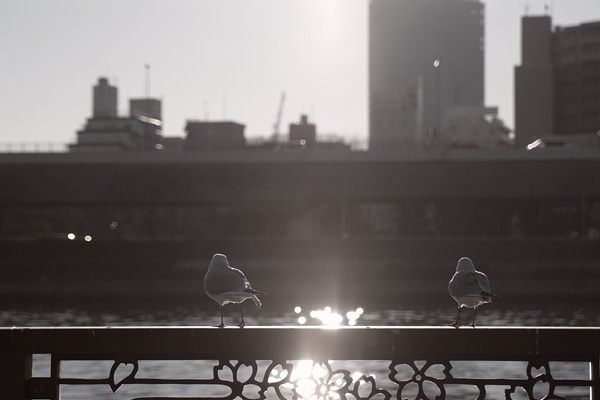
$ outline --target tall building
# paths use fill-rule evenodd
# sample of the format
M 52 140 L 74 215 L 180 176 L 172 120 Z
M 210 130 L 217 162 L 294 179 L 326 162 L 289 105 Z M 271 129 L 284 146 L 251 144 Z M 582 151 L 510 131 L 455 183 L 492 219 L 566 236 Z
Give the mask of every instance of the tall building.
M 409 147 L 425 145 L 438 136 L 444 115 L 450 108 L 484 107 L 484 5 L 478 0 L 371 0 L 369 14 L 369 120 L 370 130 L 369 145 L 371 149 L 393 146 Z
M 559 134 L 582 133 L 595 133 L 600 131 L 600 21 L 563 28 L 557 27 L 553 33 L 552 49 L 555 71 L 555 133 Z
M 541 138 L 559 135 L 564 137 L 582 134 L 594 134 L 600 130 L 600 22 L 585 23 L 577 26 L 562 28 L 558 27 L 553 30 L 550 16 L 527 16 L 522 18 L 522 58 L 521 65 L 515 67 L 515 125 L 516 145 L 525 146 Z
M 515 68 L 515 123 L 516 145 L 522 148 L 537 138 L 554 133 L 553 108 L 554 87 L 553 83 L 554 77 L 554 72 L 551 55 L 551 18 L 547 16 L 537 16 L 535 17 L 524 17 L 521 24 L 522 34 L 521 57 L 521 65 Z

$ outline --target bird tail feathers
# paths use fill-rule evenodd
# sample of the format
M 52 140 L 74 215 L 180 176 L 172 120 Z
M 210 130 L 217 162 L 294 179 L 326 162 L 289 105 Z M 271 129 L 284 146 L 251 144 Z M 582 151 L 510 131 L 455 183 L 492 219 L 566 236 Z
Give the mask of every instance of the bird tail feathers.
M 499 296 L 495 294 L 491 293 L 483 292 L 484 295 L 494 298 L 499 298 Z
M 251 298 L 252 299 L 256 306 L 260 308 L 262 304 L 258 297 L 255 295 L 266 295 L 267 293 L 250 288 L 252 287 L 248 287 L 244 289 L 244 292 L 253 294 L 253 296 L 249 298 Z
M 250 288 L 246 288 L 245 291 L 249 293 L 255 294 L 256 295 L 260 294 L 261 295 L 267 295 L 267 293 Z

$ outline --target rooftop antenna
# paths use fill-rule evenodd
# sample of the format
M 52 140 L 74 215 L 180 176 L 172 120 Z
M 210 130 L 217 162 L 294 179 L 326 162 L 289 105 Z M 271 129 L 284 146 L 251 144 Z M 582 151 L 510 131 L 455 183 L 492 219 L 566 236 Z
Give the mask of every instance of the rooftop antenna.
M 524 12 L 525 16 L 528 16 L 529 12 L 529 2 L 527 1 L 525 1 Z
M 145 97 L 148 98 L 149 98 L 150 94 L 150 66 L 149 64 L 145 64 Z

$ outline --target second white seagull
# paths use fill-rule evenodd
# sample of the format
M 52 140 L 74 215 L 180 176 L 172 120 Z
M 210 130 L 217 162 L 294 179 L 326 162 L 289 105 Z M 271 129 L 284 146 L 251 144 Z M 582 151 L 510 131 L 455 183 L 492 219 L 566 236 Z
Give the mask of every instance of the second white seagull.
M 242 302 L 250 298 L 260 308 L 262 304 L 256 295 L 263 295 L 267 293 L 252 289 L 250 283 L 242 271 L 230 266 L 226 256 L 222 254 L 215 254 L 212 259 L 204 279 L 204 287 L 206 294 L 220 305 L 221 317 L 221 322 L 219 328 L 224 328 L 223 313 L 223 306 L 230 303 L 238 303 L 241 316 L 241 322 L 238 326 L 242 329 L 245 325 L 242 307 Z
M 475 321 L 477 306 L 491 302 L 493 297 L 499 297 L 492 293 L 491 290 L 488 277 L 482 272 L 476 270 L 470 258 L 462 257 L 458 262 L 455 273 L 449 283 L 448 288 L 450 294 L 458 304 L 458 312 L 455 323 L 449 324 L 457 328 L 460 326 L 459 321 L 460 313 L 462 307 L 473 308 L 473 317 L 471 326 L 475 328 Z

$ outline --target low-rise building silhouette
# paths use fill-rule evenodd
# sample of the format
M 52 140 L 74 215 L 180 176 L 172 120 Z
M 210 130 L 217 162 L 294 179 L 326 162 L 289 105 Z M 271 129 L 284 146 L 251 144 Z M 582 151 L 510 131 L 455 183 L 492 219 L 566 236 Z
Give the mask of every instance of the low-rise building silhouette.
M 245 126 L 236 122 L 226 121 L 188 121 L 185 128 L 186 134 L 184 145 L 184 150 L 220 150 L 243 149 L 247 146 L 244 134 Z
M 290 142 L 300 142 L 305 144 L 310 147 L 314 146 L 317 142 L 316 133 L 316 125 L 308 122 L 308 116 L 304 114 L 300 116 L 300 123 L 291 123 L 289 126 L 289 136 Z
M 162 141 L 163 120 L 162 119 L 162 104 L 161 100 L 153 98 L 141 98 L 139 99 L 130 99 L 130 116 L 135 119 L 139 120 L 144 123 L 143 146 L 143 150 L 152 150 L 157 149 L 157 144 L 159 147 L 163 146 Z
M 93 90 L 93 114 L 87 121 L 85 127 L 77 133 L 77 143 L 69 145 L 70 151 L 129 151 L 152 150 L 160 148 L 160 139 L 162 134 L 161 101 L 157 99 L 149 99 L 130 100 L 130 115 L 126 117 L 119 117 L 118 112 L 118 89 L 114 86 L 110 85 L 107 78 L 101 77 Z
M 301 115 L 300 122 L 289 124 L 290 130 L 288 137 L 274 137 L 270 139 L 257 138 L 248 141 L 245 136 L 245 125 L 231 121 L 211 121 L 187 120 L 185 128 L 185 136 L 163 136 L 162 103 L 160 99 L 148 98 L 130 99 L 130 110 L 128 118 L 118 116 L 117 88 L 109 84 L 108 79 L 101 76 L 93 90 L 93 112 L 83 129 L 77 132 L 77 142 L 69 145 L 69 150 L 73 152 L 98 151 L 202 151 L 225 150 L 264 150 L 271 151 L 307 149 L 351 151 L 351 146 L 340 139 L 317 140 L 316 125 L 308 122 L 308 116 Z

